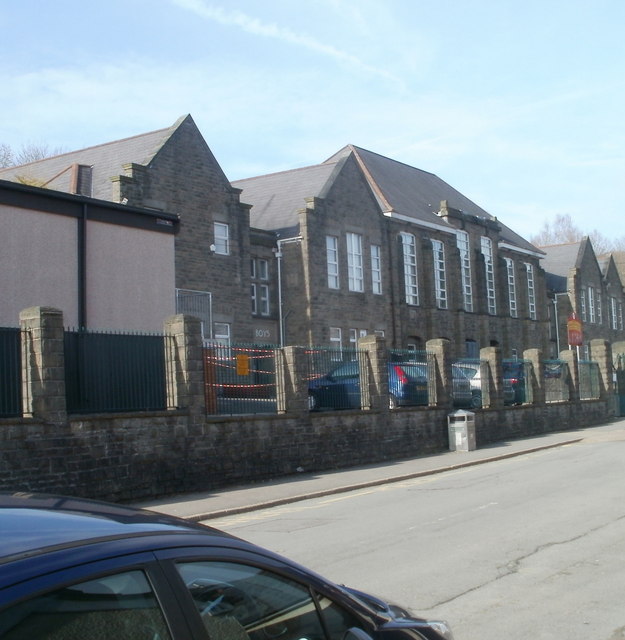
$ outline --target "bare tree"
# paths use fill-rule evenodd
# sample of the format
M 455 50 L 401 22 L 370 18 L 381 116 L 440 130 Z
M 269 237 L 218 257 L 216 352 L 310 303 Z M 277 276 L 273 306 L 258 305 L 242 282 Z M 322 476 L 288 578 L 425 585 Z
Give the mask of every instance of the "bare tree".
M 13 152 L 10 146 L 4 143 L 0 143 L 0 168 L 3 168 L 11 166 L 14 164 L 13 159 Z
M 546 220 L 539 232 L 531 237 L 530 240 L 535 246 L 547 246 L 557 244 L 565 244 L 579 241 L 585 235 L 582 230 L 575 226 L 569 214 L 558 214 L 552 224 Z
M 595 254 L 601 254 L 616 251 L 625 250 L 625 236 L 613 238 L 608 238 L 595 229 L 589 232 L 582 230 L 574 224 L 569 214 L 561 214 L 556 216 L 554 221 L 550 225 L 549 221 L 545 221 L 543 226 L 537 234 L 531 236 L 530 241 L 537 246 L 548 246 L 558 244 L 565 244 L 578 242 L 588 235 L 592 243 Z
M 60 154 L 64 152 L 63 148 L 58 148 L 51 149 L 48 144 L 44 143 L 38 144 L 33 143 L 23 144 L 18 151 L 13 150 L 10 146 L 4 143 L 0 143 L 0 168 L 15 166 L 37 161 L 51 156 Z

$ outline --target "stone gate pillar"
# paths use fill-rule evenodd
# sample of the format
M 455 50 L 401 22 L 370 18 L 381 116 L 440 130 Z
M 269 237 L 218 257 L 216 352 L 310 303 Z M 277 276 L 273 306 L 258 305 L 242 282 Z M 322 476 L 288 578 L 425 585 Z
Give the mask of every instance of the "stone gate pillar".
M 48 307 L 32 307 L 22 311 L 19 318 L 22 331 L 22 408 L 24 417 L 32 417 L 49 423 L 65 423 L 67 419 L 65 384 L 64 337 L 63 315 L 60 310 Z
M 201 326 L 201 321 L 196 317 L 180 314 L 166 318 L 164 329 L 166 337 L 166 369 L 167 409 L 187 409 L 193 413 L 200 413 L 204 415 L 206 411 L 206 405 L 204 361 L 204 353 Z

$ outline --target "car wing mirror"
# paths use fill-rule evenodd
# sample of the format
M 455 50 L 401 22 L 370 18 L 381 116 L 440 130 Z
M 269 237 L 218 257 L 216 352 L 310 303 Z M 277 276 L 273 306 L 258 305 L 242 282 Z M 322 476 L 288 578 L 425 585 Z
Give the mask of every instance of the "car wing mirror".
M 342 640 L 372 640 L 371 636 L 363 630 L 357 627 L 352 627 L 347 630 L 344 634 Z

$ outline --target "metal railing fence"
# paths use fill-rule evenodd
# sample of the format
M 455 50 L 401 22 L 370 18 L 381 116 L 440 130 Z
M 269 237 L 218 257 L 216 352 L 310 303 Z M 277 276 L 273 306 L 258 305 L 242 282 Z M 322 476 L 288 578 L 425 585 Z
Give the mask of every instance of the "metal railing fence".
M 275 347 L 269 346 L 242 344 L 228 345 L 216 342 L 206 342 L 204 349 L 204 370 L 206 406 L 208 415 L 231 415 L 269 413 L 277 413 L 276 397 L 276 386 Z
M 0 328 L 0 417 L 15 417 L 21 415 L 22 407 L 21 362 L 21 330 L 17 328 Z
M 532 381 L 533 373 L 533 365 L 531 361 L 516 359 L 503 359 L 502 365 L 504 388 L 504 393 L 511 393 L 511 401 L 506 404 L 530 404 L 534 402 L 534 398 Z
M 361 408 L 361 391 L 359 369 L 359 358 L 366 357 L 366 352 L 355 349 L 346 349 L 323 347 L 305 347 L 306 364 L 304 372 L 305 380 L 308 386 L 309 410 Z
M 153 410 L 166 409 L 165 340 L 171 339 L 161 335 L 124 334 L 71 330 L 65 330 L 64 336 L 66 396 L 68 413 L 88 413 Z
M 560 360 L 545 360 L 543 363 L 543 375 L 545 398 L 545 402 L 550 403 L 568 401 L 570 397 L 568 364 L 564 361 Z
M 599 366 L 597 362 L 591 361 L 579 361 L 578 365 L 579 375 L 579 394 L 580 400 L 599 399 L 601 391 Z

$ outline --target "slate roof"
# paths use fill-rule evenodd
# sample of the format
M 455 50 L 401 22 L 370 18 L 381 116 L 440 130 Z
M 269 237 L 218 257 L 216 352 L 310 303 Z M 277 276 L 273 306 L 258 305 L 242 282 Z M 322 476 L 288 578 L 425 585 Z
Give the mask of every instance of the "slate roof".
M 455 228 L 437 214 L 442 200 L 447 200 L 450 207 L 460 210 L 467 214 L 491 220 L 496 219 L 458 191 L 433 174 L 352 145 L 348 145 L 323 163 L 304 168 L 239 180 L 231 184 L 243 190 L 241 197 L 242 201 L 252 205 L 251 216 L 251 226 L 279 231 L 283 235 L 297 233 L 298 218 L 297 211 L 305 206 L 305 197 L 322 197 L 342 163 L 353 154 L 365 175 L 383 212 L 394 212 L 413 219 L 416 223 L 433 224 L 440 228 L 445 226 L 451 231 Z M 517 247 L 537 254 L 541 253 L 536 247 L 497 220 L 501 228 L 501 239 Z
M 191 116 L 184 116 L 173 125 L 167 128 L 55 156 L 15 167 L 0 169 L 0 179 L 15 181 L 20 177 L 36 179 L 38 186 L 45 186 L 70 193 L 71 185 L 71 166 L 75 163 L 92 166 L 92 197 L 110 201 L 112 197 L 111 177 L 124 174 L 123 165 L 130 163 L 147 165 L 184 120 Z
M 539 247 L 546 254 L 543 259 L 542 266 L 546 272 L 559 276 L 568 277 L 569 270 L 576 266 L 580 253 L 582 241 L 578 242 Z
M 282 237 L 289 237 L 298 233 L 298 210 L 306 207 L 306 197 L 320 197 L 330 185 L 339 165 L 337 161 L 234 181 L 231 184 L 236 188 L 242 189 L 241 201 L 253 205 L 250 214 L 251 226 L 264 229 L 277 231 Z
M 441 201 L 447 200 L 449 206 L 470 215 L 497 221 L 501 227 L 501 239 L 524 250 L 536 253 L 541 253 L 537 248 L 436 175 L 353 145 L 348 145 L 327 160 L 332 162 L 353 152 L 369 179 L 374 192 L 383 211 L 388 212 L 392 211 L 426 223 L 444 226 L 448 224 L 437 215 Z

